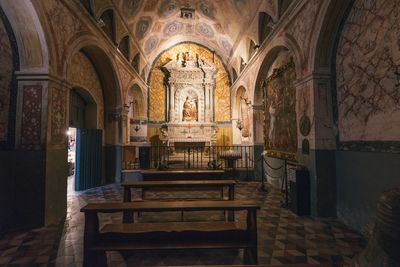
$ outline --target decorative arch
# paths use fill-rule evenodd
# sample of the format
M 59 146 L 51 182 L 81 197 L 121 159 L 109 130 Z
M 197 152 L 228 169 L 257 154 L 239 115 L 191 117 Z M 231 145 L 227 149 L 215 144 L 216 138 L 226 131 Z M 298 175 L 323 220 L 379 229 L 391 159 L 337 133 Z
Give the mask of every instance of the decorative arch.
M 46 41 L 44 30 L 40 22 L 39 17 L 31 1 L 2 1 L 1 6 L 5 14 L 8 19 L 14 33 L 18 49 L 20 70 L 27 71 L 33 70 L 34 71 L 39 71 L 43 73 L 48 73 L 49 69 L 49 61 L 50 57 L 49 54 L 50 50 Z
M 312 43 L 311 41 L 309 64 L 312 70 L 322 69 L 320 68 L 334 70 L 336 48 L 338 43 L 340 34 L 339 34 L 347 16 L 350 11 L 354 1 L 327 1 L 327 4 L 323 6 L 324 12 L 321 12 L 316 25 L 320 25 L 320 27 L 316 32 L 319 34 L 315 34 Z
M 75 93 L 81 96 L 88 104 L 87 110 L 91 118 L 95 121 L 87 121 L 85 128 L 89 126 L 93 129 L 99 128 L 104 129 L 104 98 L 100 78 L 94 66 L 87 56 L 83 52 L 79 51 L 72 55 L 72 56 L 68 66 L 67 75 L 67 80 L 72 86 L 72 88 L 78 88 Z M 72 90 L 71 97 L 75 94 Z M 75 97 L 78 103 L 79 97 Z
M 100 80 L 103 91 L 105 109 L 111 110 L 114 109 L 118 109 L 122 107 L 122 97 L 120 80 L 116 71 L 115 65 L 108 55 L 107 49 L 100 45 L 94 37 L 85 37 L 77 40 L 69 46 L 69 51 L 67 51 L 66 61 L 63 66 L 63 76 L 66 77 L 67 73 L 67 67 L 70 63 L 72 56 L 79 51 L 83 52 L 91 61 L 95 67 Z

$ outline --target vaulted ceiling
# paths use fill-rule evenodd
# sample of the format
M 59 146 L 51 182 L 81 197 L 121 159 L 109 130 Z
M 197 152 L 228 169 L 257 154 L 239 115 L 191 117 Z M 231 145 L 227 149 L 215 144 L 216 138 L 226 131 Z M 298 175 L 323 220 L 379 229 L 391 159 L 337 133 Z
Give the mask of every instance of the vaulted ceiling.
M 255 24 L 254 20 L 259 17 L 256 15 L 261 5 L 265 5 L 263 0 L 145 0 L 114 0 L 115 5 L 119 11 L 135 38 L 138 45 L 149 62 L 152 62 L 156 56 L 166 49 L 178 43 L 186 41 L 190 41 L 202 44 L 214 51 L 222 57 L 225 62 L 229 61 L 233 51 L 246 33 L 250 25 Z M 270 0 L 270 9 L 275 9 L 275 4 L 276 0 Z

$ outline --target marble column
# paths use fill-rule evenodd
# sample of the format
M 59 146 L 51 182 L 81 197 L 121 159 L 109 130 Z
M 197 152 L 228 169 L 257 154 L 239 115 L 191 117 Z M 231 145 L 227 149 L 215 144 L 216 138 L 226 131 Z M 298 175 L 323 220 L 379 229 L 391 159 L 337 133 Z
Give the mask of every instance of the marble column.
M 173 122 L 178 118 L 175 118 L 174 113 L 176 107 L 175 106 L 175 85 L 174 83 L 170 83 L 170 89 L 169 108 L 169 119 L 168 121 Z

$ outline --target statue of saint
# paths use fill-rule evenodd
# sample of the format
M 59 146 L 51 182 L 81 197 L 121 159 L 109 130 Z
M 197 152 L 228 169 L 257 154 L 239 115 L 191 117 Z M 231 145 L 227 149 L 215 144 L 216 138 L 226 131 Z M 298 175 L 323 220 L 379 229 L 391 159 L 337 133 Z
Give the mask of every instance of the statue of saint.
M 197 121 L 197 109 L 195 101 L 190 99 L 190 97 L 188 96 L 185 101 L 183 105 L 183 121 Z

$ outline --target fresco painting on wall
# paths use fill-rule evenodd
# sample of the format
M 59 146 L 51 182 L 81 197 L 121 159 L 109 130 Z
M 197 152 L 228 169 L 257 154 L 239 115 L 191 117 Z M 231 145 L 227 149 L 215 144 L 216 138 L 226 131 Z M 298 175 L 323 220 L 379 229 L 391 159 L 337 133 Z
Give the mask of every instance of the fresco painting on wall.
M 295 68 L 293 61 L 291 61 L 280 68 L 274 69 L 273 74 L 268 77 L 263 83 L 264 96 L 265 128 L 265 147 L 268 155 L 276 157 L 294 160 L 296 159 L 297 147 L 296 104 L 296 93 L 293 84 L 296 77 Z

